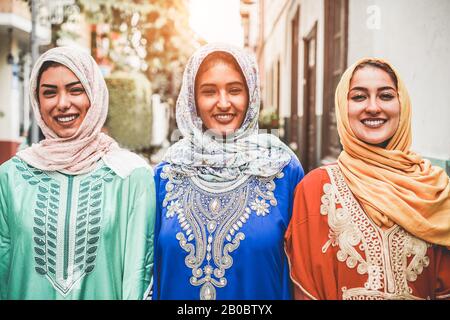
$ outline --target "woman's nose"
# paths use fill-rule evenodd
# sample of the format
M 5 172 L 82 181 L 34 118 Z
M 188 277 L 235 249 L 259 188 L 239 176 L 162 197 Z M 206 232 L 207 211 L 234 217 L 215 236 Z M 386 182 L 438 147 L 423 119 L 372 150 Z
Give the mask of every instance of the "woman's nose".
M 227 93 L 223 92 L 221 92 L 219 98 L 217 105 L 219 108 L 224 109 L 229 108 L 231 105 L 231 103 L 228 98 Z
M 70 108 L 70 100 L 66 93 L 61 93 L 59 96 L 57 108 L 60 110 L 64 111 Z
M 368 102 L 366 106 L 365 111 L 370 114 L 377 114 L 381 112 L 381 109 L 378 104 L 377 99 L 376 97 L 370 97 L 370 99 L 368 99 Z

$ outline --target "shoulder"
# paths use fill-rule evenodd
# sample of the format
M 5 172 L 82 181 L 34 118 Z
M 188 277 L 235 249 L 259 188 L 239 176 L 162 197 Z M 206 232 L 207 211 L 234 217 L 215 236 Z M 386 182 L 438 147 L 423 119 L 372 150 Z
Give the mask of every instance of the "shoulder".
M 112 169 L 119 177 L 125 178 L 131 175 L 136 175 L 135 172 L 141 172 L 148 173 L 153 177 L 153 170 L 147 161 L 142 157 L 130 151 L 124 149 L 120 149 L 111 152 L 104 156 L 103 159 L 106 165 Z
M 24 172 L 25 170 L 28 165 L 19 158 L 15 156 L 7 161 L 0 165 L 0 178 L 3 178 L 14 173 L 15 172 L 20 170 L 22 167 Z
M 282 172 L 286 175 L 298 175 L 302 176 L 304 175 L 304 171 L 299 161 L 296 156 L 291 156 L 291 159 L 283 169 Z
M 332 164 L 317 168 L 309 172 L 300 182 L 297 186 L 295 194 L 297 195 L 301 193 L 304 194 L 321 194 L 323 190 L 323 186 L 328 183 L 330 183 L 330 178 L 328 173 L 327 168 L 331 168 Z

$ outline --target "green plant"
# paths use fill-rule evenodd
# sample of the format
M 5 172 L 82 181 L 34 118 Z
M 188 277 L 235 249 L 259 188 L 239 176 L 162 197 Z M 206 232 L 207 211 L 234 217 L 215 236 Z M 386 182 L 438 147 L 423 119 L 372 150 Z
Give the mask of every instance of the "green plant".
M 259 127 L 262 128 L 273 128 L 278 127 L 279 117 L 276 109 L 272 107 L 265 107 L 267 108 L 263 108 L 260 112 L 259 119 Z
M 152 120 L 151 89 L 151 83 L 143 74 L 135 73 L 115 72 L 105 79 L 109 90 L 109 111 L 106 126 L 111 136 L 117 140 L 120 145 L 133 151 L 138 151 L 150 147 L 151 143 Z

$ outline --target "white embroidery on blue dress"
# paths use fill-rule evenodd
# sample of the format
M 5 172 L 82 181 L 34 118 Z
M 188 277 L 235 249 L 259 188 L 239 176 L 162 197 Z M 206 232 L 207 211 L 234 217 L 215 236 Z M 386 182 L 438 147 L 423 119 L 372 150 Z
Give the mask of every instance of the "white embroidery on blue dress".
M 200 300 L 216 300 L 216 288 L 222 288 L 227 285 L 226 272 L 233 264 L 233 258 L 229 254 L 238 249 L 240 244 L 245 238 L 245 234 L 240 231 L 253 212 L 258 216 L 263 217 L 270 213 L 269 207 L 278 205 L 274 193 L 275 187 L 274 178 L 283 178 L 283 172 L 271 178 L 246 177 L 229 188 L 214 190 L 206 190 L 198 185 L 193 178 L 182 176 L 172 171 L 169 166 L 165 166 L 160 175 L 162 179 L 168 179 L 163 206 L 167 208 L 165 216 L 168 220 L 176 217 L 182 230 L 175 235 L 181 247 L 188 253 L 185 259 L 186 266 L 192 269 L 192 275 L 189 282 L 194 286 L 201 286 L 200 293 Z

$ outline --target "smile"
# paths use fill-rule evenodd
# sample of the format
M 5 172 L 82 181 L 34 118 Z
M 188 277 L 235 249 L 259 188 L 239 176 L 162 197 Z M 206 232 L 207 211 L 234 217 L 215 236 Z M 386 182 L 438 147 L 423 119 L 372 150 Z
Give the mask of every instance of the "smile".
M 57 122 L 67 124 L 73 121 L 80 116 L 78 115 L 68 115 L 63 116 L 57 116 L 53 118 L 57 121 Z
M 366 126 L 370 128 L 378 128 L 385 124 L 388 121 L 384 119 L 366 119 L 361 121 L 361 123 L 362 123 Z
M 213 116 L 216 121 L 223 123 L 228 123 L 232 121 L 234 119 L 235 115 L 233 114 L 217 114 Z

